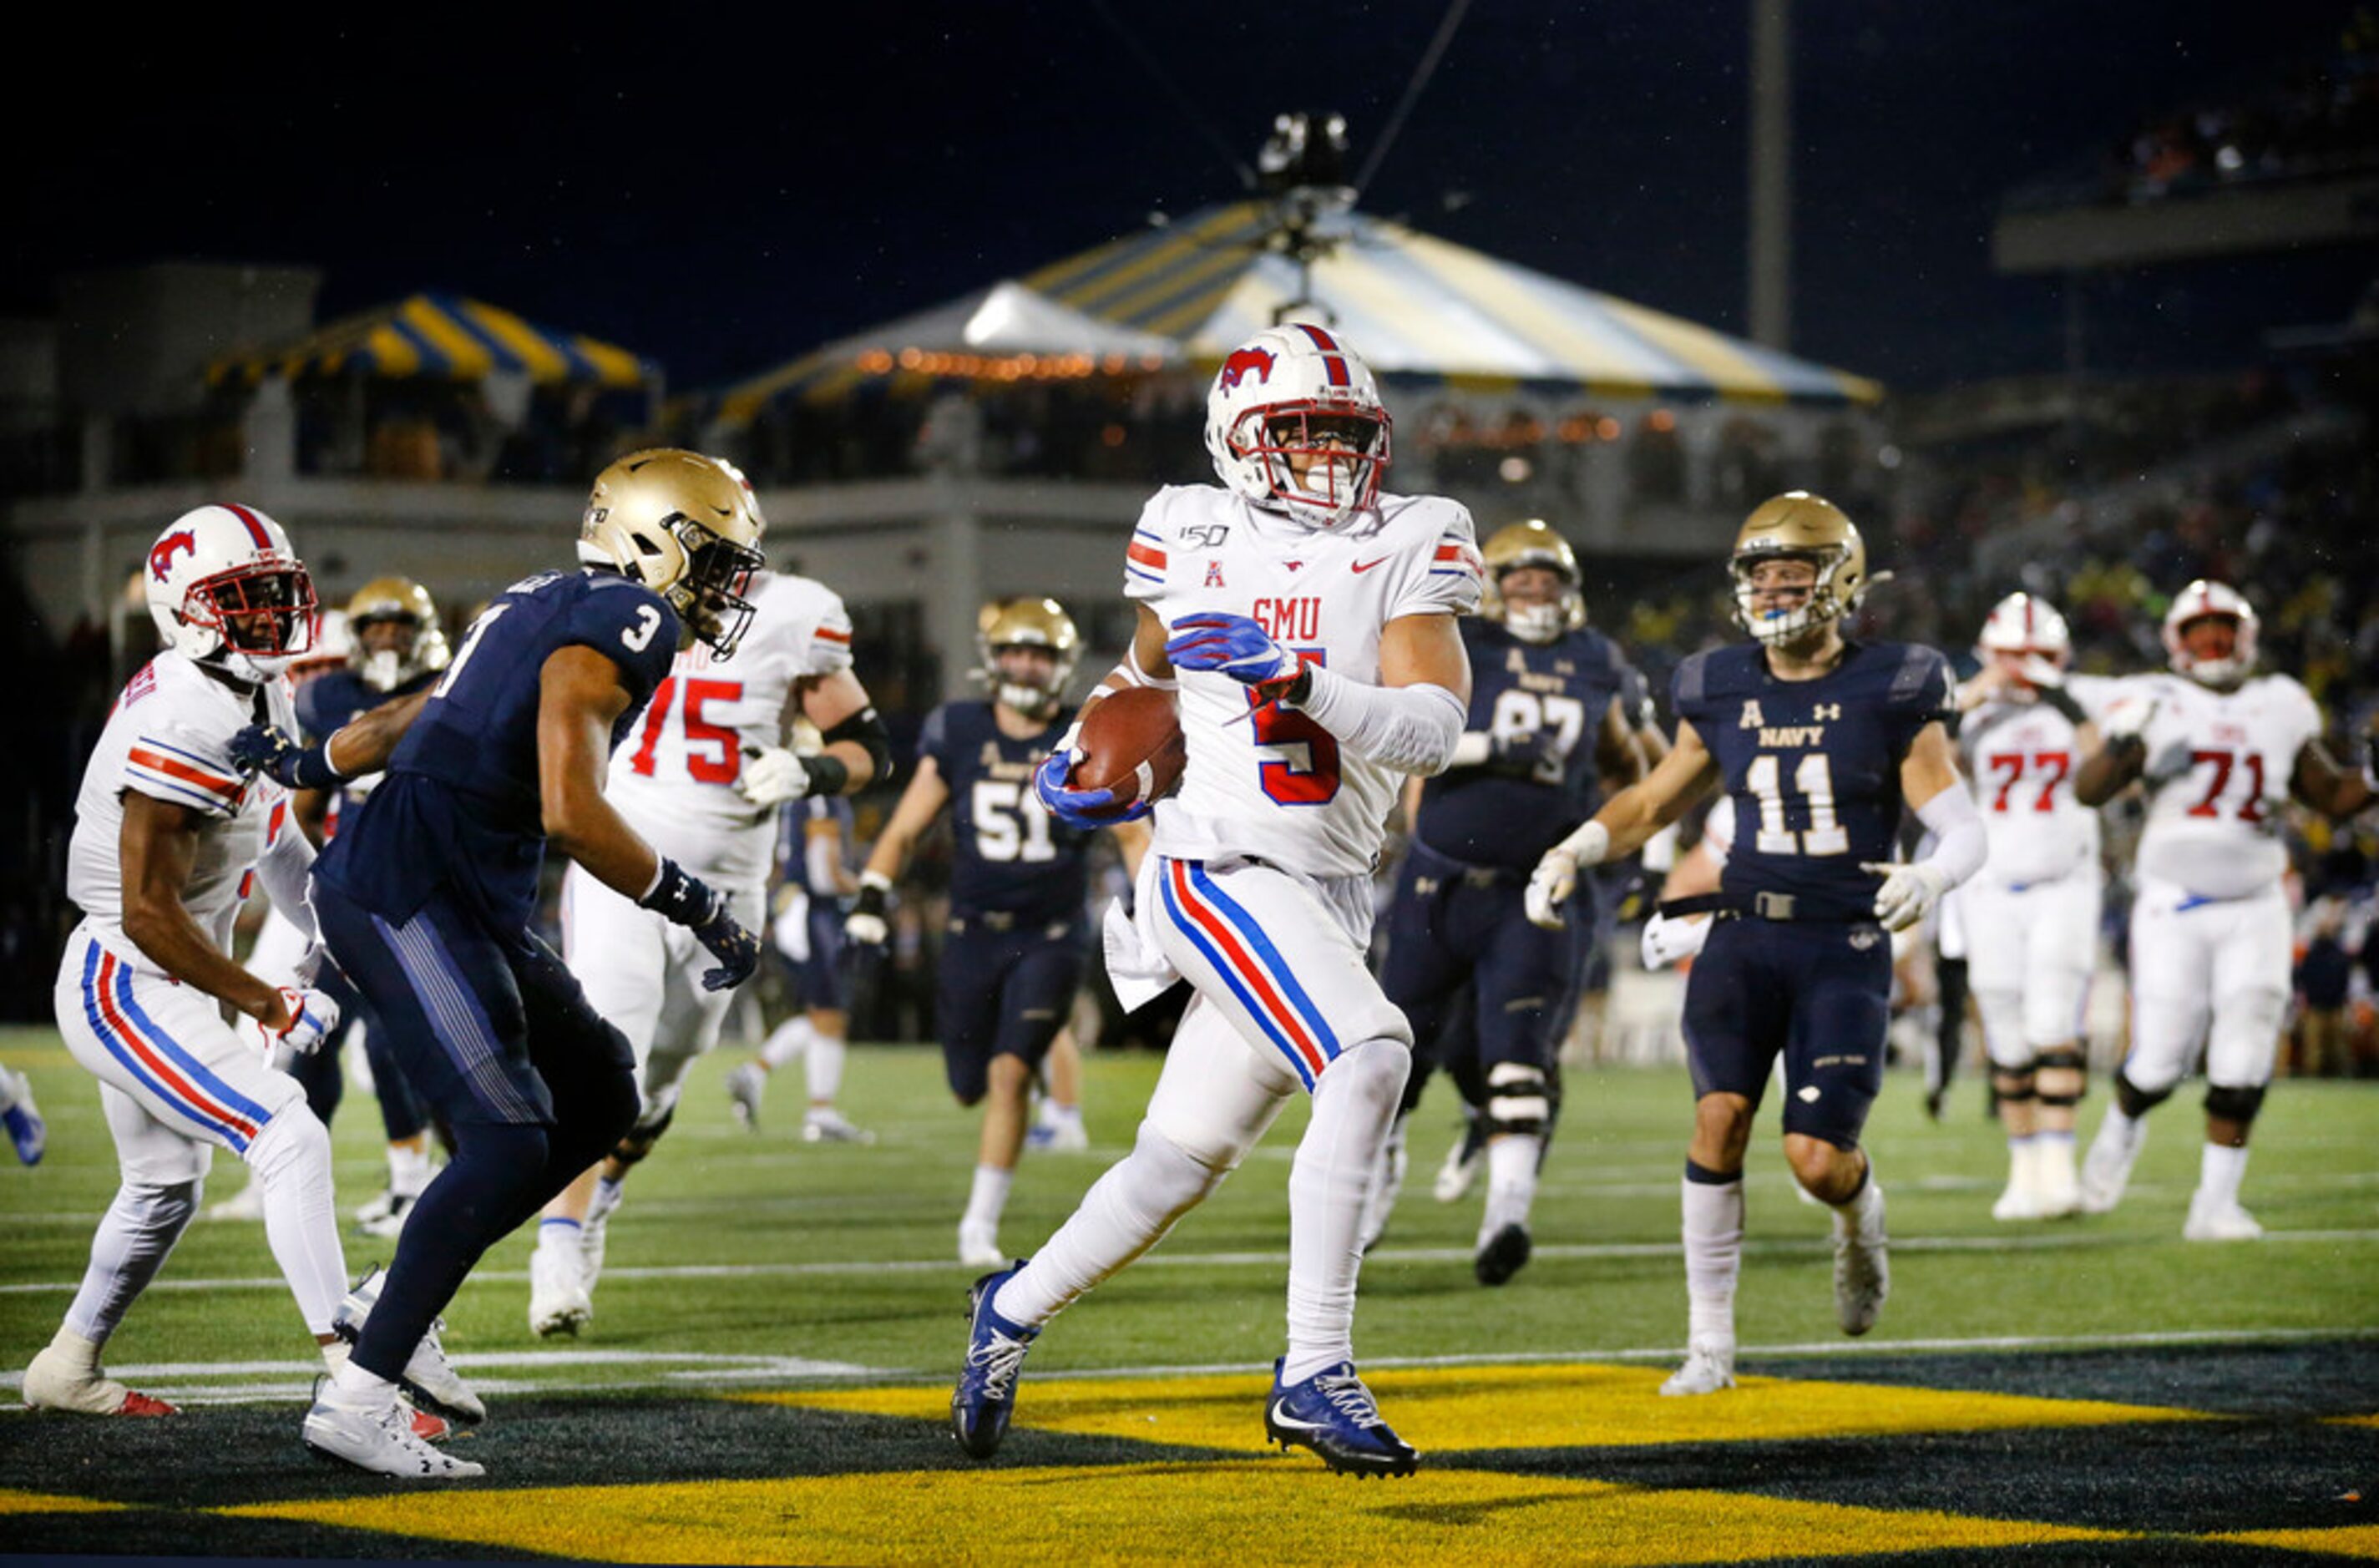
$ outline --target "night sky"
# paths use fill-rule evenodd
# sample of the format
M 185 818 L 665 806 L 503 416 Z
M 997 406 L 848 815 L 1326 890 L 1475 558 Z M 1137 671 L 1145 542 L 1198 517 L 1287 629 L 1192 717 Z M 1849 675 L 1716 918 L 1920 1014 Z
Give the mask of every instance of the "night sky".
M 46 313 L 58 271 L 166 258 L 308 263 L 325 271 L 325 317 L 429 287 L 466 293 L 659 358 L 681 389 L 759 371 L 818 343 L 1101 242 L 1146 220 L 1229 199 L 1277 109 L 1337 109 L 1349 118 L 1360 166 L 1445 12 L 1439 0 L 1283 6 L 894 4 L 783 6 L 764 18 L 689 7 L 577 8 L 545 24 L 407 8 L 397 21 L 266 27 L 226 6 L 156 21 L 100 6 L 44 14 L 66 40 L 17 54 L 6 130 L 31 205 L 6 227 L 0 311 Z M 2054 282 L 1993 276 L 1987 239 L 1997 201 L 2011 186 L 2090 160 L 2146 115 L 2260 84 L 2331 51 L 2350 5 L 2122 0 L 1797 0 L 1794 350 L 1908 387 L 2061 365 L 2063 315 Z M 1556 6 L 1477 0 L 1361 206 L 1544 271 L 1737 332 L 1744 329 L 1747 25 L 1745 0 L 1640 0 Z M 2366 259 L 2328 251 L 2287 263 L 2211 264 L 2101 283 L 2094 295 L 2093 358 L 2117 369 L 2222 363 L 2273 319 L 2337 320 L 2370 271 Z

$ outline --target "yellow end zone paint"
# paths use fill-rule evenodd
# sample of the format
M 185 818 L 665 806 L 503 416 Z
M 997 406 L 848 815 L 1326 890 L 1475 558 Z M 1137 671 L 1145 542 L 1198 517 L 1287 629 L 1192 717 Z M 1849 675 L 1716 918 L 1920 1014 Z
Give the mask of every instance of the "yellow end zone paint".
M 2326 1528 L 2290 1529 L 2232 1533 L 2208 1538 L 2214 1540 L 2379 1561 L 2379 1525 Z
M 46 1494 L 0 1488 L 0 1515 L 21 1514 L 56 1514 L 112 1512 L 123 1510 L 127 1505 L 98 1500 Z
M 783 1479 L 503 1490 L 454 1490 L 241 1507 L 220 1512 L 606 1561 L 743 1563 L 833 1562 L 1345 1563 L 1352 1559 L 1470 1566 L 1482 1561 L 1601 1563 L 1705 1562 L 2131 1538 L 2119 1534 L 2046 1524 L 1866 1509 L 1707 1491 L 1650 1491 L 1608 1483 L 1444 1470 L 1388 1483 L 1330 1476 L 1308 1456 L 1268 1460 L 1084 1468 L 984 1468 Z
M 1666 1399 L 1657 1394 L 1666 1369 L 1563 1365 L 1388 1369 L 1366 1376 L 1392 1426 L 1426 1453 L 1525 1448 L 1569 1448 L 1972 1431 L 2210 1418 L 2184 1410 L 2100 1402 L 1745 1376 L 1736 1390 L 1697 1398 Z M 1262 1403 L 1269 1385 L 1262 1377 L 1215 1376 L 1161 1380 L 1033 1379 L 1020 1384 L 1015 1427 L 1238 1452 L 1263 1450 Z M 948 1384 L 925 1388 L 899 1387 L 734 1395 L 747 1401 L 939 1421 L 948 1420 Z

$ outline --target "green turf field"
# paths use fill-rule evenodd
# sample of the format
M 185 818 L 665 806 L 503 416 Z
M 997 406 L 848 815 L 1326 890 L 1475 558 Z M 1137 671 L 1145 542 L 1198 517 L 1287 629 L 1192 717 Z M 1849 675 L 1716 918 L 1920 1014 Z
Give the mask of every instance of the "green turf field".
M 2022 1548 L 2069 1562 L 2379 1550 L 2367 1504 L 2379 1465 L 2379 1085 L 2281 1082 L 2268 1102 L 2244 1196 L 2272 1234 L 2257 1245 L 2189 1246 L 2179 1236 L 2199 1155 L 2194 1090 L 2159 1112 L 2129 1198 L 2117 1214 L 2042 1226 L 1993 1224 L 2004 1148 L 1964 1082 L 1939 1126 L 1923 1118 L 1914 1080 L 1894 1079 L 1869 1128 L 1894 1235 L 1892 1298 L 1875 1334 L 1854 1344 L 1833 1327 L 1825 1212 L 1795 1200 L 1771 1131 L 1755 1144 L 1740 1337 L 1746 1388 L 1700 1402 L 1648 1397 L 1684 1334 L 1675 1195 L 1689 1104 L 1682 1069 L 1576 1074 L 1537 1212 L 1537 1260 L 1501 1291 L 1471 1281 L 1477 1203 L 1436 1204 L 1428 1184 L 1455 1124 L 1443 1094 L 1419 1114 L 1407 1196 L 1364 1274 L 1357 1347 L 1389 1415 L 1437 1461 L 1400 1491 L 1328 1478 L 1310 1457 L 1259 1459 L 1262 1396 L 1282 1334 L 1286 1172 L 1302 1107 L 1161 1248 L 1055 1323 L 1032 1353 L 1010 1443 L 990 1469 L 964 1464 L 935 1418 L 963 1345 L 954 1228 L 972 1163 L 974 1118 L 949 1103 L 928 1051 L 854 1049 L 843 1108 L 882 1139 L 867 1149 L 799 1142 L 797 1074 L 758 1137 L 733 1125 L 719 1086 L 731 1052 L 696 1067 L 675 1127 L 616 1218 L 594 1322 L 577 1341 L 538 1342 L 525 1329 L 527 1234 L 493 1251 L 448 1313 L 447 1345 L 495 1407 L 466 1450 L 491 1472 L 463 1502 L 426 1502 L 306 1463 L 295 1438 L 312 1352 L 257 1225 L 198 1223 L 108 1349 L 110 1368 L 187 1406 L 178 1421 L 134 1425 L 31 1416 L 12 1408 L 17 1372 L 54 1330 L 116 1175 L 92 1085 L 44 1030 L 0 1031 L 0 1059 L 30 1070 L 52 1131 L 46 1162 L 0 1181 L 0 1538 L 61 1550 L 544 1554 L 715 1561 L 1216 1557 L 1259 1517 L 1274 1561 L 1339 1555 L 1350 1539 L 1391 1561 L 1476 1553 L 1640 1562 Z M 1028 1253 L 1128 1142 L 1158 1063 L 1134 1055 L 1089 1062 L 1090 1155 L 1027 1155 L 1002 1240 Z M 380 1187 L 376 1111 L 357 1095 L 335 1127 L 343 1209 Z M 350 1235 L 351 1272 L 379 1259 L 383 1244 Z M 219 1155 L 215 1197 L 245 1178 Z M 948 1537 L 950 1517 L 979 1521 L 962 1548 Z M 1080 1493 L 1079 1516 L 1033 1500 Z

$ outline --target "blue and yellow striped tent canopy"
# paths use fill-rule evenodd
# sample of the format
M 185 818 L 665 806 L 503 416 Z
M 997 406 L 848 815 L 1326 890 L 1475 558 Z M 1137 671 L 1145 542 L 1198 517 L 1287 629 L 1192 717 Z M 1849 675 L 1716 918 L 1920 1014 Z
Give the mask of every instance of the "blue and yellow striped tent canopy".
M 539 326 L 499 307 L 449 294 L 424 293 L 322 326 L 298 342 L 262 351 L 238 351 L 218 357 L 208 369 L 210 382 L 355 372 L 379 377 L 477 380 L 498 372 L 524 375 L 537 384 L 589 384 L 634 390 L 658 379 L 658 368 L 628 351 L 589 337 Z
M 1844 406 L 1878 402 L 1882 386 L 1357 211 L 1319 218 L 1313 231 L 1329 241 L 1307 277 L 1278 247 L 1278 210 L 1253 199 L 1210 209 L 1167 225 L 1125 235 L 1000 285 L 1036 301 L 1037 323 L 1076 326 L 1082 349 L 1063 356 L 1072 371 L 1053 372 L 1053 355 L 977 355 L 936 349 L 930 328 L 963 318 L 982 295 L 826 345 L 719 394 L 723 416 L 742 425 L 770 403 L 793 396 L 825 404 L 869 384 L 901 392 L 951 380 L 1009 380 L 1061 373 L 1138 373 L 1188 363 L 1212 369 L 1231 348 L 1302 299 L 1294 315 L 1333 324 L 1379 374 L 1411 391 L 1436 385 L 1473 392 Z M 1092 340 L 1129 332 L 1130 353 Z

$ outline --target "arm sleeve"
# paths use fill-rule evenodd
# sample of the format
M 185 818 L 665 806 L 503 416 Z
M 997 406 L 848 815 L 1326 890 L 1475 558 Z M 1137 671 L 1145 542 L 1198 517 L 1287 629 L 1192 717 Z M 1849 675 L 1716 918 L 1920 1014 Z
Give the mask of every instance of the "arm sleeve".
M 317 940 L 318 933 L 308 898 L 308 887 L 316 850 L 296 822 L 289 797 L 273 787 L 276 793 L 268 811 L 263 848 L 257 864 L 257 874 L 274 909 L 299 929 L 309 942 Z
M 1932 850 L 1921 862 L 1943 874 L 1945 888 L 1958 887 L 1981 869 L 1988 850 L 1986 826 L 1968 789 L 1952 784 L 1916 810 L 1917 818 L 1936 839 Z
M 841 843 L 839 831 L 830 834 L 815 832 L 805 824 L 804 863 L 807 883 L 816 897 L 830 899 L 836 895 L 841 864 Z M 813 825 L 821 818 L 812 816 L 809 823 Z
M 1312 673 L 1311 691 L 1298 706 L 1355 755 L 1407 773 L 1430 776 L 1445 771 L 1462 737 L 1466 708 L 1455 694 L 1441 686 L 1426 683 L 1393 688 L 1373 686 L 1338 676 L 1321 666 L 1308 666 Z

